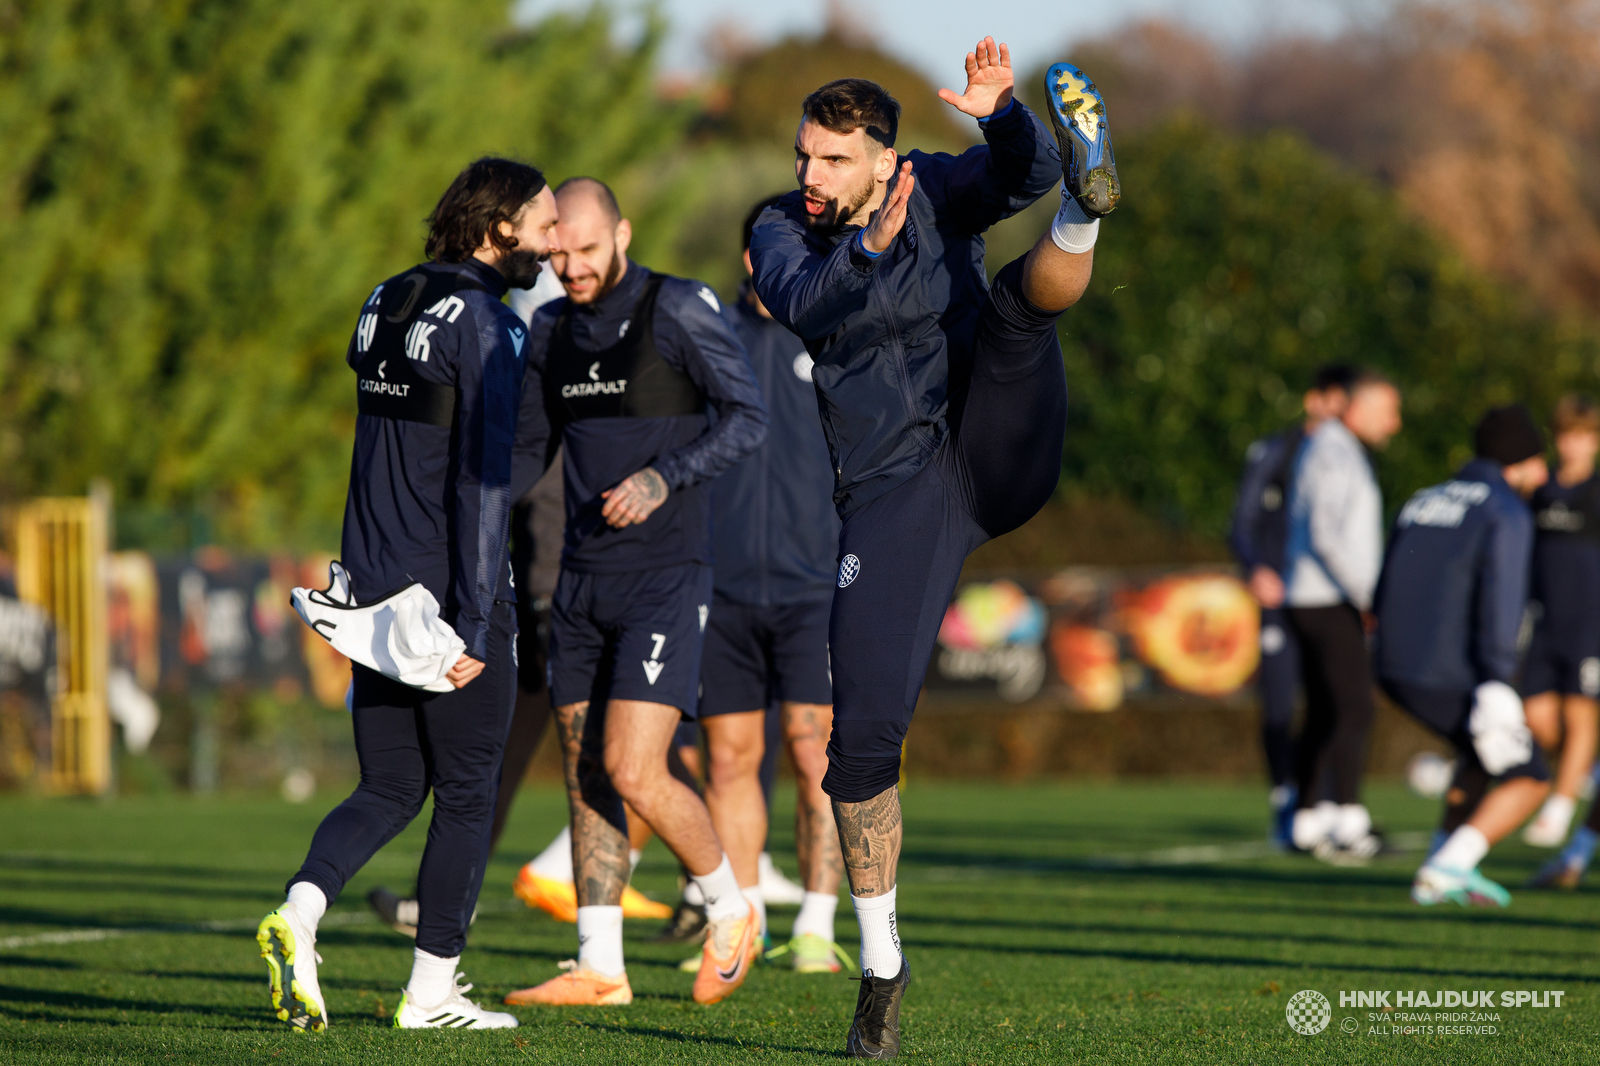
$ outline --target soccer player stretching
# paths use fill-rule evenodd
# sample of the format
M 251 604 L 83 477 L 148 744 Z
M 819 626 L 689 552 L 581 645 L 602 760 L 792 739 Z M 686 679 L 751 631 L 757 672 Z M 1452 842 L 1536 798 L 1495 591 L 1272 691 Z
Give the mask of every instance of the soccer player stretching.
M 986 38 L 966 60 L 968 86 L 961 96 L 943 89 L 940 97 L 981 122 L 987 143 L 956 157 L 911 152 L 903 163 L 893 149 L 900 106 L 879 85 L 854 78 L 827 84 L 806 98 L 795 144 L 800 189 L 764 213 L 751 242 L 756 290 L 773 317 L 806 341 L 834 467 L 842 525 L 839 570 L 830 627 L 835 715 L 824 786 L 833 802 L 862 939 L 862 984 L 846 1047 L 855 1057 L 888 1058 L 898 1054 L 900 1001 L 911 976 L 897 937 L 894 909 L 902 814 L 897 789 L 900 752 L 939 627 L 966 555 L 983 542 L 1022 525 L 1058 486 L 1067 392 L 1055 320 L 1088 286 L 1098 223 L 1120 196 L 1101 96 L 1080 71 L 1063 63 L 1049 69 L 1046 86 L 1060 150 L 1030 111 L 1013 100 L 1009 51 Z M 986 293 L 981 233 L 1049 190 L 1064 175 L 1062 206 L 1050 230 L 1027 255 L 1005 266 Z

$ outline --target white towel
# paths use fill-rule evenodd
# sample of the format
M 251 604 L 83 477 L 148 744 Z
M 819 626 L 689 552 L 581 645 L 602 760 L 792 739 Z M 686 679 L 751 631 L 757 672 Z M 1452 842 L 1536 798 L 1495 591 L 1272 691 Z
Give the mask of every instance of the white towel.
M 387 597 L 365 605 L 357 604 L 350 588 L 349 575 L 337 560 L 330 565 L 330 584 L 328 590 L 291 589 L 291 603 L 304 622 L 348 658 L 407 685 L 432 692 L 451 692 L 455 687 L 445 676 L 465 651 L 465 643 L 439 616 L 439 605 L 433 595 L 419 583 L 414 583 Z

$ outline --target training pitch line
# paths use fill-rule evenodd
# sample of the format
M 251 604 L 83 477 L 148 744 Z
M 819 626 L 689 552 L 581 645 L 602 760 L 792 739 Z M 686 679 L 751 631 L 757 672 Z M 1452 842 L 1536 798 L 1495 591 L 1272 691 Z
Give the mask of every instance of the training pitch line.
M 1203 865 L 1271 857 L 1281 854 L 1269 841 L 1253 840 L 1225 844 L 1186 846 L 1134 853 L 1094 856 L 1060 862 L 969 866 L 940 866 L 916 871 L 915 880 L 941 881 L 972 877 L 1059 872 L 1072 868 L 1109 869 Z M 230 933 L 250 930 L 259 926 L 259 917 L 207 922 L 76 929 L 0 938 L 0 950 L 91 942 L 152 934 Z M 1426 832 L 1397 833 L 1389 839 L 1389 848 L 1396 851 L 1416 851 L 1426 847 L 1432 835 Z M 319 926 L 336 927 L 377 921 L 375 916 L 362 911 L 326 915 Z M 0 865 L 30 865 L 56 857 L 34 853 L 0 854 Z M 480 905 L 480 912 L 520 909 L 518 901 L 504 900 Z

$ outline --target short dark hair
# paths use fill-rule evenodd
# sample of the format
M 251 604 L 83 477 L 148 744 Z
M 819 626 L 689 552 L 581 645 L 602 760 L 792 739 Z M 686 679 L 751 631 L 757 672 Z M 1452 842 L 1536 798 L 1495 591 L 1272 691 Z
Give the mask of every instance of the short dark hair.
M 1324 392 L 1334 388 L 1349 393 L 1361 372 L 1356 366 L 1346 363 L 1328 363 L 1318 367 L 1314 374 L 1312 387 L 1315 391 Z
M 834 133 L 847 134 L 864 127 L 867 135 L 886 147 L 893 147 L 897 134 L 901 105 L 879 84 L 863 78 L 845 78 L 829 82 L 808 95 L 803 102 L 803 115 Z
M 1553 424 L 1555 433 L 1560 434 L 1572 431 L 1600 432 L 1600 410 L 1592 399 L 1585 395 L 1570 393 L 1560 398 L 1555 408 Z
M 775 205 L 785 194 L 770 195 L 754 205 L 744 220 L 742 232 L 743 240 L 742 249 L 748 251 L 751 246 L 753 237 L 753 231 L 760 216 L 766 209 Z
M 499 223 L 513 221 L 525 205 L 545 187 L 547 181 L 541 171 L 530 165 L 505 158 L 483 157 L 473 162 L 455 178 L 426 221 L 429 227 L 425 253 L 433 262 L 463 262 L 482 246 L 485 237 L 503 252 L 515 251 L 516 241 L 500 233 Z
M 613 225 L 621 221 L 622 216 L 618 202 L 611 188 L 601 180 L 587 176 L 574 176 L 563 181 L 553 192 L 558 199 L 566 192 L 578 190 L 587 190 L 593 195 Z

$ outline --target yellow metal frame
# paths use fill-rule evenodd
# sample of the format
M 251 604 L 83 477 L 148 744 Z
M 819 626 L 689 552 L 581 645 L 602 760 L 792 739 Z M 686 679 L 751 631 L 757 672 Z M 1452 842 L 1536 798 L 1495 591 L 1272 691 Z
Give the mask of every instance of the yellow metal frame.
M 105 570 L 109 536 L 109 507 L 103 498 L 39 498 L 17 507 L 15 519 L 16 573 L 19 598 L 42 607 L 52 618 L 56 631 L 57 684 L 52 705 L 52 763 L 48 785 L 56 791 L 95 794 L 106 792 L 111 786 L 111 729 L 107 700 L 108 645 Z

